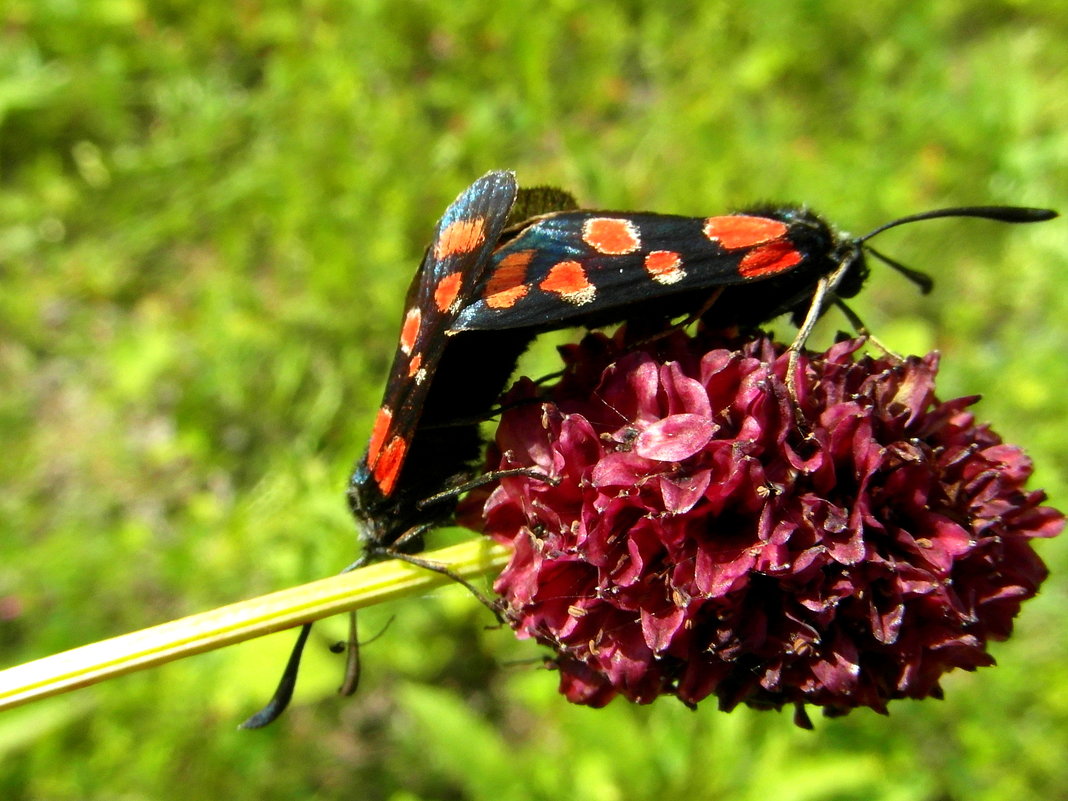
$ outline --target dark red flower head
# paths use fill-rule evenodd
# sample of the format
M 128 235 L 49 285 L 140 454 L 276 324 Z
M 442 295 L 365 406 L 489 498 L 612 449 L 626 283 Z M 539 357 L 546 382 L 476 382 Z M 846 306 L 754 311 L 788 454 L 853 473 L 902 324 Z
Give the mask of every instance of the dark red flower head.
M 1060 532 L 1064 516 L 1044 504 L 1045 493 L 1023 489 L 1032 469 L 1028 458 L 966 412 L 974 397 L 941 402 L 933 395 L 937 356 L 905 359 L 858 357 L 859 340 L 840 343 L 821 355 L 802 355 L 796 403 L 786 389 L 787 348 L 766 338 L 744 341 L 678 332 L 649 345 L 628 349 L 623 336 L 592 335 L 562 351 L 568 368 L 559 384 L 547 390 L 523 379 L 512 391 L 498 431 L 493 469 L 532 468 L 545 475 L 504 477 L 485 499 L 478 527 L 516 552 L 495 586 L 515 631 L 556 649 L 562 691 L 571 701 L 601 707 L 618 694 L 641 704 L 670 693 L 690 706 L 715 693 L 723 710 L 742 703 L 769 709 L 795 703 L 804 725 L 803 704 L 816 704 L 833 716 L 863 705 L 884 713 L 889 699 L 938 695 L 942 673 L 993 664 L 986 643 L 1008 637 L 1022 601 L 1033 596 L 1048 572 L 1028 541 Z

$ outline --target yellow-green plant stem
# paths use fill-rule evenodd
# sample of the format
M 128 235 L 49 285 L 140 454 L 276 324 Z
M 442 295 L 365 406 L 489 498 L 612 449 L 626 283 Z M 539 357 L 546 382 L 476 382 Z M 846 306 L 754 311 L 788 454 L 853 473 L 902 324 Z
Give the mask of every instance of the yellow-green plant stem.
M 434 588 L 450 581 L 447 576 L 394 559 L 346 573 L 87 645 L 0 671 L 0 710 L 69 691 L 138 670 L 260 636 L 333 615 Z M 499 571 L 507 563 L 511 550 L 482 540 L 477 540 L 420 555 L 466 579 Z

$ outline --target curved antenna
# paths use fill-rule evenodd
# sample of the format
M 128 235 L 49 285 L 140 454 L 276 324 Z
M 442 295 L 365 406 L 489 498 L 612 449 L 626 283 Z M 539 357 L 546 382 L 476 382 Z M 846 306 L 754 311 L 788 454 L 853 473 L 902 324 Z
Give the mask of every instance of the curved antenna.
M 888 229 L 912 222 L 948 217 L 974 217 L 1010 223 L 1029 223 L 1047 221 L 1058 216 L 1058 212 L 1050 209 L 1006 206 L 967 206 L 933 210 L 903 217 L 880 226 L 855 240 L 861 243 Z
M 922 295 L 930 294 L 934 286 L 934 279 L 928 274 L 907 266 L 885 255 L 866 244 L 864 249 L 902 275 L 920 289 Z
M 350 696 L 354 694 L 358 688 L 362 672 L 362 663 L 360 653 L 360 644 L 358 638 L 358 629 L 356 611 L 349 611 L 349 631 L 346 652 L 346 663 L 342 683 L 338 690 L 339 695 Z
M 238 728 L 247 730 L 265 727 L 280 717 L 290 703 L 294 691 L 303 653 L 312 628 L 311 622 L 302 625 L 298 638 L 294 645 L 274 694 L 264 707 L 240 724 Z M 355 614 L 353 610 L 350 620 L 350 634 L 347 646 L 347 659 L 345 675 L 339 692 L 346 695 L 354 693 L 358 685 L 360 670 Z M 340 572 L 343 574 L 364 566 L 371 560 L 370 554 L 365 553 Z
M 300 633 L 289 658 L 278 686 L 274 694 L 266 706 L 239 725 L 238 729 L 256 729 L 266 726 L 278 718 L 284 711 L 290 702 L 294 690 L 302 654 L 312 627 L 311 623 L 302 624 Z

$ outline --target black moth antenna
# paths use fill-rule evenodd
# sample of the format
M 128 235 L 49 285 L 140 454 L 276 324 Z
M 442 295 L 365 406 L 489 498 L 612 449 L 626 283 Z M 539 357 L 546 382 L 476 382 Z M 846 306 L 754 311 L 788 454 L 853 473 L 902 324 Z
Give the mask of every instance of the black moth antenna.
M 908 267 L 880 253 L 866 244 L 867 240 L 891 228 L 914 222 L 945 217 L 972 217 L 1012 223 L 1029 223 L 1047 221 L 1060 215 L 1054 210 L 1028 207 L 994 206 L 968 206 L 938 209 L 906 216 L 886 223 L 861 236 L 845 242 L 846 251 L 837 269 L 829 275 L 822 277 L 817 284 L 807 313 L 790 348 L 791 352 L 787 376 L 787 383 L 791 396 L 796 398 L 796 372 L 799 352 L 808 338 L 827 303 L 835 299 L 834 292 L 859 259 L 862 251 L 867 251 L 918 286 L 923 294 L 930 292 L 933 286 L 933 279 L 926 274 Z
M 1048 221 L 1059 216 L 1057 212 L 1050 209 L 1004 206 L 970 206 L 939 209 L 910 215 L 885 223 L 866 234 L 854 240 L 856 244 L 918 286 L 923 294 L 928 294 L 932 290 L 934 283 L 932 278 L 927 274 L 908 267 L 885 255 L 865 243 L 870 239 L 888 229 L 913 222 L 946 217 L 971 217 L 1011 223 L 1028 223 Z
M 969 206 L 938 209 L 906 216 L 884 224 L 857 239 L 858 242 L 864 242 L 884 231 L 901 225 L 923 220 L 947 217 L 974 217 L 1012 223 L 1026 223 L 1047 221 L 1060 215 L 1054 210 L 1028 207 L 996 206 Z

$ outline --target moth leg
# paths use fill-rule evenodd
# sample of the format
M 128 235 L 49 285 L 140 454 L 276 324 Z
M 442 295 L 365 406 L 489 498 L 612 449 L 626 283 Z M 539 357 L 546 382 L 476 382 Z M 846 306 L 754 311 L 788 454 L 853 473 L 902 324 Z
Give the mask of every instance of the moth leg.
M 541 480 L 556 487 L 559 481 L 534 468 L 514 468 L 488 472 L 478 477 L 438 492 L 418 502 L 415 506 L 421 510 L 436 503 L 446 500 L 502 478 L 513 476 L 524 476 Z
M 422 537 L 435 525 L 429 523 L 414 526 L 406 531 L 390 545 L 371 547 L 353 566 L 360 566 L 373 558 L 393 558 L 446 576 L 465 587 L 475 598 L 493 613 L 499 622 L 503 622 L 496 602 L 490 599 L 471 583 L 444 565 L 403 551 L 404 545 Z
M 834 291 L 845 275 L 853 265 L 857 257 L 856 252 L 851 252 L 842 258 L 837 268 L 831 274 L 821 277 L 817 284 L 804 320 L 790 346 L 786 381 L 789 394 L 799 415 L 797 384 L 797 374 L 800 353 L 828 303 L 835 301 Z
M 403 561 L 418 567 L 444 575 L 463 586 L 483 605 L 493 613 L 499 624 L 504 622 L 497 602 L 489 598 L 470 582 L 453 571 L 445 565 L 410 554 L 395 550 L 397 544 L 401 544 L 403 537 L 397 543 L 381 551 L 382 555 Z
M 641 347 L 659 340 L 670 335 L 675 331 L 682 330 L 701 319 L 716 303 L 724 291 L 726 287 L 718 287 L 710 294 L 698 309 L 692 312 L 679 322 L 670 325 L 658 332 L 640 339 L 630 345 L 634 348 Z
M 898 361 L 903 361 L 903 357 L 892 350 L 871 333 L 867 327 L 851 307 L 839 298 L 835 298 L 834 303 L 848 320 L 850 324 L 858 334 L 864 337 L 887 356 Z

